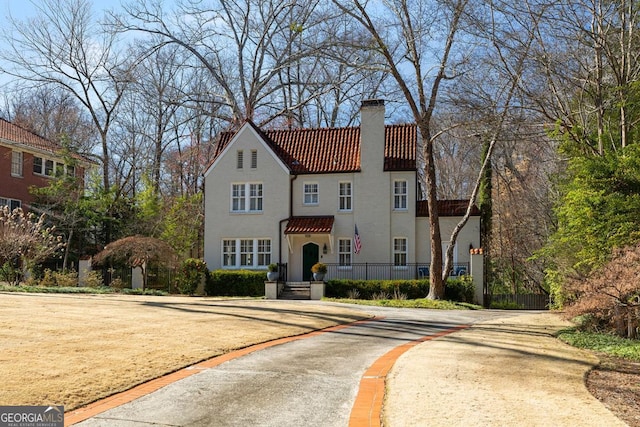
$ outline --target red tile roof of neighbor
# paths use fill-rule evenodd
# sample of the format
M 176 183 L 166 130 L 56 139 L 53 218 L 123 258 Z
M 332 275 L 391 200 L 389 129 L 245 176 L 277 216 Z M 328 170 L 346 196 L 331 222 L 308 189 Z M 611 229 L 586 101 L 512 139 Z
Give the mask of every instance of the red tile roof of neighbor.
M 297 234 L 330 233 L 332 229 L 334 221 L 334 216 L 300 216 L 296 217 L 293 217 L 289 220 L 285 229 L 284 234 Z
M 292 172 L 297 173 L 322 173 L 355 172 L 360 170 L 360 127 L 277 130 L 262 130 L 252 123 L 248 121 Z M 413 124 L 385 125 L 385 150 L 384 171 L 416 170 L 417 127 Z M 217 158 L 234 136 L 236 132 L 226 132 L 221 135 L 217 145 L 215 157 Z
M 463 216 L 466 212 L 469 200 L 438 200 L 438 214 L 443 217 L 450 216 Z M 416 216 L 421 217 L 428 217 L 428 204 L 426 200 L 416 201 Z M 471 210 L 471 216 L 480 216 L 480 211 L 474 203 Z
M 0 143 L 7 143 L 13 145 L 24 146 L 38 151 L 51 153 L 51 154 L 59 156 L 60 152 L 63 148 L 62 146 L 10 122 L 0 118 Z M 76 154 L 72 154 L 73 157 L 86 162 L 95 163 L 92 161 L 85 157 Z

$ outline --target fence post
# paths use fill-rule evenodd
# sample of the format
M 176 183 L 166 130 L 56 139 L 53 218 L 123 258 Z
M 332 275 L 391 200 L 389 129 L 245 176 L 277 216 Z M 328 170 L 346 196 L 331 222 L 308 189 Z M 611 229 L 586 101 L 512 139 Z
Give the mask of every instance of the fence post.
M 483 284 L 484 268 L 483 253 L 481 249 L 472 249 L 470 252 L 470 273 L 472 277 L 472 281 L 474 286 L 474 299 L 477 304 L 483 304 L 483 299 L 484 293 Z

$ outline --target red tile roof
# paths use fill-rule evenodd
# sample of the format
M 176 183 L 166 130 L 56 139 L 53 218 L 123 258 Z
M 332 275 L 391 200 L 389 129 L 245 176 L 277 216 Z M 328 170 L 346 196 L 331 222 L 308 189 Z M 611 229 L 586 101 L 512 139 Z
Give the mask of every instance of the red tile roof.
M 289 168 L 293 173 L 322 173 L 355 172 L 360 170 L 360 127 L 336 128 L 298 129 L 290 130 L 261 130 L 252 123 L 248 122 L 262 137 L 276 154 Z M 413 124 L 385 126 L 385 146 L 384 171 L 416 170 L 417 127 Z M 215 158 L 219 155 L 234 136 L 236 132 L 224 132 L 220 137 L 216 150 Z
M 438 200 L 438 212 L 439 216 L 464 216 L 469 202 L 469 200 Z M 421 217 L 428 217 L 428 204 L 426 200 L 416 201 L 416 216 Z M 471 211 L 471 216 L 480 216 L 480 211 L 476 205 L 474 204 Z
M 284 232 L 286 234 L 307 234 L 330 233 L 333 227 L 334 220 L 334 216 L 300 216 L 296 217 L 292 217 L 288 222 Z
M 19 145 L 43 152 L 47 152 L 58 156 L 63 147 L 56 143 L 44 138 L 21 127 L 10 122 L 0 118 L 0 143 L 7 143 L 11 145 Z M 76 159 L 92 163 L 93 161 L 78 155 L 73 155 Z

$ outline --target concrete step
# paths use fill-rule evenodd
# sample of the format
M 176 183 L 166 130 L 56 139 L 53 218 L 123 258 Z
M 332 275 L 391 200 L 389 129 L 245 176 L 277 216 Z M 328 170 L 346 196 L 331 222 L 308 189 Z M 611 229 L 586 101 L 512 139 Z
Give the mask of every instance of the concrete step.
M 311 292 L 310 291 L 310 282 L 287 282 L 284 286 L 283 290 L 279 296 L 279 299 L 298 300 L 306 300 L 310 299 Z

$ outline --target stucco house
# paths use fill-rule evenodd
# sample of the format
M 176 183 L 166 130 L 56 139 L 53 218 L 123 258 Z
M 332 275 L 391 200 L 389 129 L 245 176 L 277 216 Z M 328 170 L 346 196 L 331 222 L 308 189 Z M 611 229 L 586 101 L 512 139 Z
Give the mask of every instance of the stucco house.
M 362 102 L 360 127 L 283 130 L 261 130 L 248 120 L 237 132 L 220 134 L 214 159 L 205 173 L 205 259 L 209 269 L 265 269 L 269 263 L 286 264 L 286 280 L 296 282 L 311 280 L 311 266 L 319 260 L 329 266 L 328 278 L 410 279 L 428 275 L 430 258 L 429 227 L 426 202 L 420 200 L 416 156 L 418 134 L 414 124 L 385 125 L 385 106 L 381 99 Z M 459 235 L 454 256 L 454 274 L 469 273 L 470 247 L 480 247 L 480 228 L 479 211 L 475 208 L 472 216 Z M 439 209 L 442 235 L 446 238 L 465 211 L 467 201 L 440 201 Z
M 11 210 L 20 207 L 28 211 L 34 198 L 29 191 L 29 187 L 45 187 L 49 185 L 51 178 L 61 174 L 71 174 L 83 179 L 85 169 L 91 165 L 91 161 L 81 156 L 73 155 L 78 161 L 75 165 L 65 164 L 64 157 L 61 153 L 63 147 L 56 143 L 41 137 L 12 123 L 0 118 L 0 206 L 9 206 Z
M 286 265 L 286 280 L 295 282 L 311 280 L 311 266 L 319 260 L 329 266 L 328 278 L 410 279 L 428 275 L 431 253 L 426 202 L 419 199 L 416 153 L 418 137 L 417 126 L 410 124 L 385 126 L 385 106 L 381 99 L 362 102 L 360 127 L 286 130 L 262 130 L 248 120 L 238 131 L 220 134 L 214 159 L 205 173 L 205 260 L 209 269 L 265 269 L 271 262 Z M 469 273 L 470 249 L 480 247 L 480 219 L 478 210 L 474 209 L 472 216 L 458 237 L 454 255 L 454 274 Z M 438 206 L 443 239 L 447 237 L 466 210 L 467 200 L 446 200 Z

